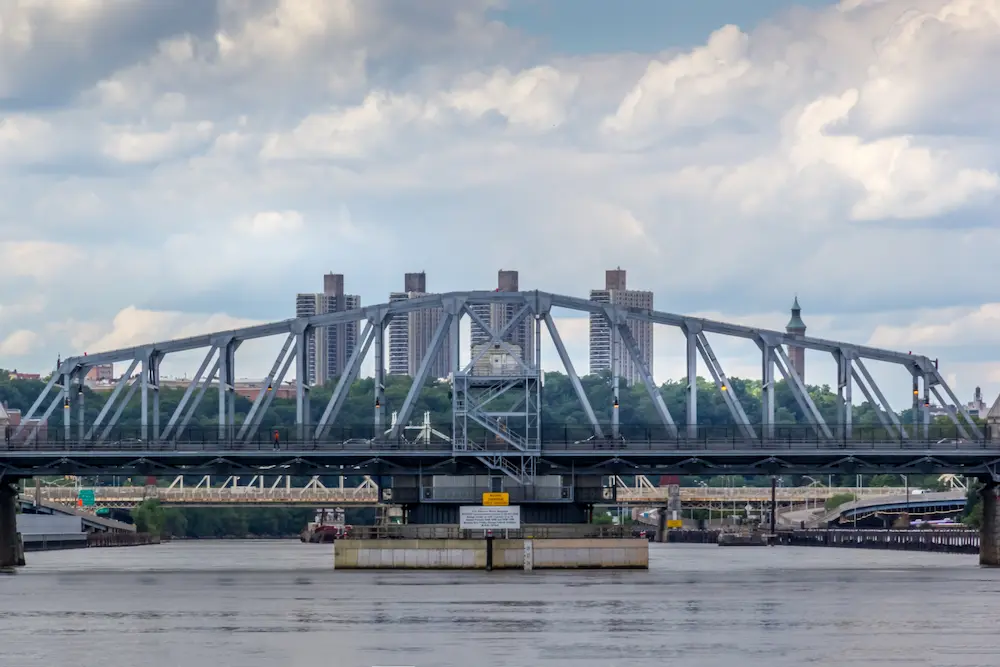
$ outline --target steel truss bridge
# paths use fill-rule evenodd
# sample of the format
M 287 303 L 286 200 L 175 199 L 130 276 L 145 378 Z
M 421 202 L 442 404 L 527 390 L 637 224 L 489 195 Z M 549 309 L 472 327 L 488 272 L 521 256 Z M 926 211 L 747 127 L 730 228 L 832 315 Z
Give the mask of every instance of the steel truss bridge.
M 129 509 L 148 499 L 157 499 L 161 504 L 196 507 L 227 506 L 293 506 L 326 507 L 339 505 L 354 506 L 371 506 L 386 503 L 376 483 L 367 476 L 360 485 L 328 487 L 316 476 L 304 485 L 296 485 L 288 475 L 265 480 L 265 475 L 254 475 L 244 483 L 239 476 L 229 476 L 219 484 L 206 474 L 193 486 L 185 485 L 183 476 L 178 476 L 167 486 L 108 486 L 86 487 L 94 495 L 94 507 Z M 679 488 L 680 501 L 691 507 L 720 503 L 770 502 L 771 488 L 743 487 L 698 487 Z M 777 502 L 788 505 L 798 503 L 821 502 L 835 495 L 850 494 L 862 498 L 905 493 L 904 488 L 868 487 L 863 488 L 810 486 L 777 488 Z M 654 487 L 646 479 L 631 486 L 616 477 L 612 504 L 661 505 L 668 500 L 669 487 Z M 83 486 L 41 486 L 36 493 L 40 501 L 76 506 Z M 469 493 L 458 501 L 477 502 L 476 489 L 469 489 Z M 25 495 L 32 495 L 29 488 Z
M 55 474 L 250 475 L 269 469 L 296 476 L 355 474 L 418 476 L 490 474 L 525 488 L 540 475 L 663 474 L 953 473 L 997 479 L 1000 446 L 987 440 L 929 357 L 644 309 L 628 308 L 543 292 L 454 292 L 64 359 L 0 453 L 0 475 L 18 478 Z M 294 363 L 296 378 L 308 377 L 307 352 L 317 328 L 357 323 L 361 329 L 358 342 L 317 422 L 311 423 L 310 386 L 295 383 L 296 425 L 276 452 L 260 429 L 277 391 Z M 612 339 L 611 422 L 597 418 L 553 318 L 553 308 L 580 313 L 605 321 Z M 407 396 L 392 421 L 385 418 L 385 332 L 392 319 L 432 310 L 437 323 Z M 643 360 L 631 327 L 637 322 L 673 327 L 683 334 L 687 381 L 685 415 L 672 415 Z M 542 424 L 540 355 L 543 330 L 548 334 L 587 420 L 584 427 Z M 729 337 L 752 341 L 760 348 L 762 390 L 760 419 L 750 420 L 709 339 Z M 452 422 L 446 433 L 410 426 L 411 415 L 437 355 L 447 345 L 451 350 Z M 238 421 L 235 410 L 236 352 L 245 341 L 282 336 L 283 343 L 249 412 Z M 832 355 L 836 362 L 837 420 L 828 424 L 790 364 L 788 346 Z M 173 413 L 160 411 L 160 364 L 169 355 L 194 352 L 205 355 Z M 619 422 L 621 367 L 631 359 L 657 415 L 657 423 L 637 427 Z M 912 380 L 912 423 L 903 424 L 868 370 L 869 361 L 899 365 Z M 340 418 L 349 390 L 370 350 L 374 356 L 375 378 L 370 425 L 345 424 Z M 90 368 L 108 362 L 128 366 L 92 423 L 85 420 L 83 382 Z M 707 370 L 729 409 L 734 426 L 721 429 L 698 426 L 698 369 Z M 775 378 L 784 379 L 809 424 L 787 427 L 775 421 Z M 190 426 L 193 415 L 210 390 L 218 396 L 218 423 L 210 434 Z M 852 425 L 852 404 L 855 387 L 875 409 L 881 424 L 876 428 Z M 460 321 L 467 316 L 483 343 L 475 348 L 469 364 L 461 364 Z M 119 422 L 125 407 L 137 394 L 141 407 L 140 427 L 127 438 Z M 931 395 L 946 409 L 953 426 L 946 435 L 930 424 Z M 61 410 L 61 428 L 52 418 Z

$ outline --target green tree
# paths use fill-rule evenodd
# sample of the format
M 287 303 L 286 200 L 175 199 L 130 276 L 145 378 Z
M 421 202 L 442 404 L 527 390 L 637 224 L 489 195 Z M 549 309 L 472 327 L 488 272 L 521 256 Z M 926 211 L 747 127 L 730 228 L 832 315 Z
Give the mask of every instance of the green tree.
M 168 507 L 163 509 L 163 516 L 164 520 L 162 529 L 164 536 L 179 537 L 183 537 L 187 536 L 188 526 L 187 518 L 183 510 L 176 508 L 172 508 Z
M 157 499 L 146 499 L 134 509 L 132 514 L 138 531 L 155 535 L 162 535 L 164 526 L 164 511 Z
M 983 506 L 981 492 L 983 485 L 980 481 L 976 481 L 969 484 L 966 496 L 966 505 L 963 514 L 962 522 L 966 525 L 973 528 L 981 528 L 983 517 Z
M 867 485 L 873 487 L 896 487 L 903 486 L 900 476 L 895 474 L 878 474 L 880 475 L 875 475 L 868 481 Z
M 831 511 L 839 507 L 844 504 L 854 501 L 857 497 L 853 494 L 844 493 L 835 495 L 827 499 L 824 506 L 826 510 Z

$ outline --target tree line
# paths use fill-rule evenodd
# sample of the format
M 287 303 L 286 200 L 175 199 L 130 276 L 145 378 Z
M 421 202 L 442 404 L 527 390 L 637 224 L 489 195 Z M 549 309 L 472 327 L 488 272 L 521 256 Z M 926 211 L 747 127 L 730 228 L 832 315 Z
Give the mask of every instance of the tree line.
M 541 394 L 542 422 L 548 428 L 588 429 L 589 421 L 567 375 L 556 372 L 545 373 Z M 415 402 L 410 422 L 418 424 L 426 411 L 435 427 L 447 433 L 451 423 L 451 386 L 446 380 L 427 381 Z M 337 420 L 338 427 L 370 428 L 374 421 L 375 389 L 372 377 L 353 382 Z M 660 425 L 660 419 L 644 385 L 638 383 L 632 386 L 621 386 L 619 392 L 619 421 L 622 427 Z M 724 396 L 714 382 L 698 377 L 697 412 L 699 426 L 726 428 L 735 424 Z M 46 382 L 38 380 L 11 380 L 7 371 L 0 370 L 0 402 L 25 414 L 44 388 Z M 581 385 L 600 422 L 611 423 L 614 400 L 610 373 L 582 376 Z M 783 380 L 775 384 L 775 424 L 788 426 L 807 425 L 815 421 L 801 409 L 787 382 Z M 733 377 L 726 390 L 738 399 L 751 423 L 761 423 L 762 386 L 760 381 Z M 296 424 L 296 400 L 275 397 L 261 422 L 261 431 L 265 433 L 273 429 L 292 429 Z M 665 381 L 657 389 L 677 423 L 684 424 L 688 397 L 686 379 Z M 197 407 L 188 427 L 189 431 L 218 432 L 218 409 L 217 390 L 210 390 Z M 838 397 L 829 385 L 807 385 L 809 396 L 828 425 L 838 423 Z M 383 396 L 386 417 L 402 407 L 413 380 L 405 376 L 387 376 Z M 318 422 L 336 384 L 336 379 L 310 390 L 310 424 Z M 851 406 L 852 422 L 858 428 L 880 428 L 878 409 L 867 402 Z M 182 388 L 164 388 L 159 391 L 160 425 L 165 425 L 184 394 Z M 85 387 L 83 391 L 85 420 L 89 425 L 95 421 L 110 392 L 97 392 Z M 136 393 L 123 409 L 118 424 L 121 429 L 136 429 L 140 423 L 141 399 Z M 243 424 L 253 402 L 236 394 L 235 401 L 236 424 Z M 62 409 L 59 405 L 49 420 L 53 427 L 62 424 Z M 912 408 L 896 413 L 904 425 L 911 422 Z M 952 424 L 945 416 L 934 421 L 935 429 L 947 428 Z M 48 400 L 58 399 L 53 392 Z M 515 399 L 504 397 L 509 404 Z

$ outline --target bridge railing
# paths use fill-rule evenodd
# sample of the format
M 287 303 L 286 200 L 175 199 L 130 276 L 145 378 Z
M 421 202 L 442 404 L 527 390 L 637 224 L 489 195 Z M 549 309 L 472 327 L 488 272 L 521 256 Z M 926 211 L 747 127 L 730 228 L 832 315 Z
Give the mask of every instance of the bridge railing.
M 755 437 L 749 437 L 742 428 L 735 426 L 699 426 L 691 430 L 681 424 L 674 434 L 661 425 L 619 425 L 617 437 L 610 425 L 602 425 L 602 437 L 595 436 L 592 426 L 576 425 L 547 426 L 541 429 L 542 449 L 552 452 L 620 451 L 718 451 L 767 448 L 772 450 L 848 448 L 862 450 L 893 449 L 933 449 L 937 450 L 1000 449 L 1000 445 L 985 439 L 966 439 L 952 426 L 932 424 L 925 435 L 923 429 L 910 430 L 908 437 L 900 440 L 879 426 L 854 425 L 848 435 L 846 427 L 829 426 L 836 435 L 832 438 L 824 438 L 814 425 L 774 425 L 773 436 L 757 425 Z M 68 435 L 64 428 L 52 425 L 32 438 L 25 438 L 26 432 L 0 443 L 0 451 L 161 451 L 170 452 L 227 451 L 249 452 L 286 451 L 366 452 L 375 451 L 406 452 L 444 452 L 452 450 L 449 428 L 440 429 L 432 441 L 416 440 L 411 435 L 391 439 L 368 425 L 334 427 L 321 439 L 310 438 L 308 428 L 281 427 L 275 442 L 274 432 L 259 434 L 248 440 L 235 438 L 238 432 L 220 431 L 216 428 L 186 429 L 178 438 L 156 439 L 151 425 L 145 432 L 139 427 L 114 428 L 105 439 L 80 437 L 80 428 L 72 426 Z M 492 434 L 472 434 L 469 441 L 478 452 L 515 452 L 516 448 Z
M 137 504 L 145 500 L 154 499 L 174 504 L 224 504 L 339 503 L 378 502 L 379 490 L 366 488 L 298 488 L 242 486 L 238 487 L 210 488 L 118 487 L 94 487 L 94 500 L 97 505 Z M 79 495 L 79 489 L 67 487 L 48 487 L 42 490 L 42 498 L 47 501 L 74 505 Z
M 905 493 L 905 488 L 889 487 L 780 487 L 775 490 L 776 498 L 782 502 L 789 502 L 811 500 L 825 500 L 833 496 L 849 494 L 859 498 L 873 497 Z M 705 502 L 722 501 L 771 500 L 771 487 L 699 487 L 681 487 L 679 491 L 681 500 Z M 640 502 L 645 499 L 666 499 L 668 492 L 668 487 L 653 487 L 627 488 L 619 487 L 616 492 L 617 499 Z

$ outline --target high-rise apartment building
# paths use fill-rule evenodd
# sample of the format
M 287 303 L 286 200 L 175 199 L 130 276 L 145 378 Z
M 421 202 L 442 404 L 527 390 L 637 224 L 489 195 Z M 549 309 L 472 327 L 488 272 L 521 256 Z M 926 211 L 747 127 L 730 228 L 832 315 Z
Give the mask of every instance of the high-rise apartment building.
M 389 345 L 387 359 L 387 370 L 389 374 L 414 376 L 417 372 L 443 316 L 443 309 L 435 308 L 416 311 L 395 317 L 388 325 L 388 335 Z M 404 277 L 404 291 L 390 293 L 390 303 L 427 295 L 425 272 L 419 273 L 406 273 Z M 429 370 L 429 378 L 445 378 L 452 371 L 452 352 L 450 342 L 450 332 L 448 332 L 440 350 Z
M 592 314 L 590 318 L 590 373 L 598 373 L 612 369 L 612 357 L 619 376 L 630 385 L 641 380 L 638 364 L 631 357 L 619 336 L 612 337 L 612 329 L 603 316 Z M 602 290 L 590 290 L 590 300 L 599 303 L 646 309 L 653 309 L 653 295 L 652 291 L 628 290 L 626 282 L 626 271 L 618 268 L 606 271 L 606 287 Z M 653 323 L 633 318 L 627 318 L 628 328 L 636 342 L 642 362 L 653 373 Z M 612 338 L 616 341 L 614 352 L 612 356 Z
M 533 365 L 535 357 L 535 350 L 533 330 L 533 319 L 529 314 L 504 337 L 504 341 L 512 345 L 526 364 Z M 473 304 L 468 307 L 496 332 L 502 330 L 516 315 L 522 309 L 519 304 Z M 519 292 L 518 271 L 500 270 L 498 274 L 498 283 L 497 292 Z M 470 347 L 474 358 L 481 346 L 490 342 L 491 336 L 473 319 L 470 330 Z
M 322 385 L 343 373 L 359 339 L 359 321 L 315 329 L 306 342 L 307 360 L 306 358 L 307 384 L 314 385 Z M 322 293 L 310 294 L 297 294 L 296 299 L 296 317 L 307 317 L 361 308 L 361 296 L 345 294 L 343 274 L 331 274 L 324 275 L 324 289 Z

